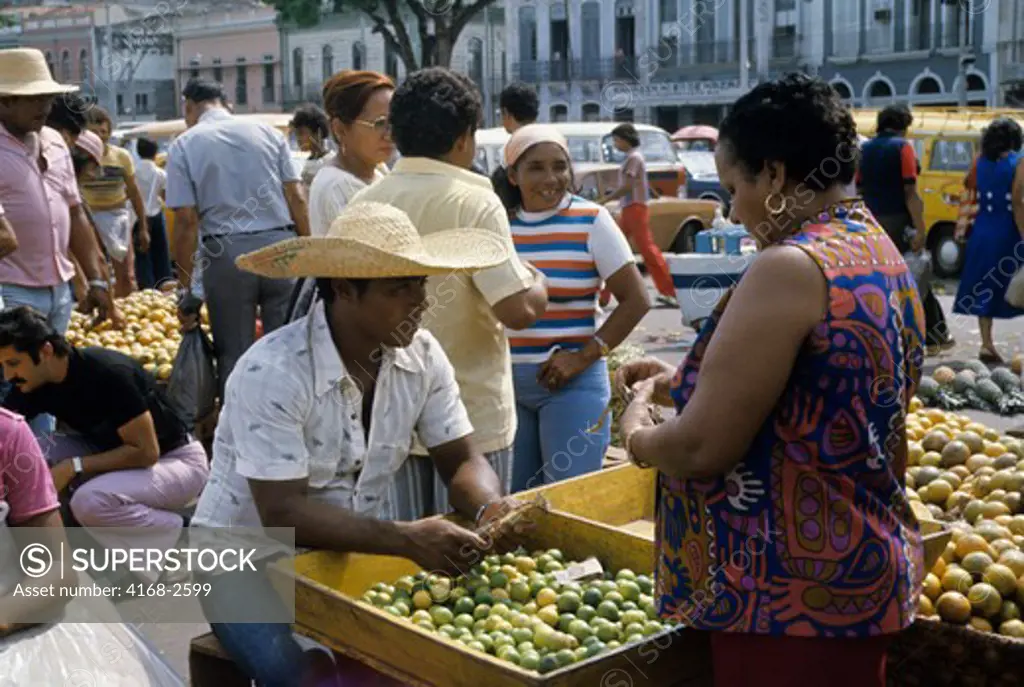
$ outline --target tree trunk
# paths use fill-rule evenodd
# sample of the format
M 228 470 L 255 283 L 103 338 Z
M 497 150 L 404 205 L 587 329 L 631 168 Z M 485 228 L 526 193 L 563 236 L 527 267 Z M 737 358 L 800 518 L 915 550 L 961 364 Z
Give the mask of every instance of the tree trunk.
M 439 26 L 436 37 L 435 65 L 449 68 L 452 56 L 453 44 L 450 28 L 446 25 L 442 30 Z

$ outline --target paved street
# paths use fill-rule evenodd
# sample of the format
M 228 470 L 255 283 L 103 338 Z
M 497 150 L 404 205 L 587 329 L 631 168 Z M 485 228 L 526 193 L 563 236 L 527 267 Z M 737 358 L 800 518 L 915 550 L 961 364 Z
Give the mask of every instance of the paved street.
M 640 344 L 649 352 L 673 364 L 680 362 L 696 336 L 693 330 L 682 326 L 679 310 L 661 308 L 652 310 L 631 337 L 630 341 Z M 149 621 L 138 629 L 181 675 L 187 675 L 187 646 L 191 638 L 208 630 L 205 624 L 162 624 Z M 930 372 L 935 366 L 957 360 L 966 360 L 977 356 L 980 343 L 977 320 L 952 314 L 952 303 L 956 282 L 946 284 L 940 300 L 947 315 L 947 319 L 957 343 L 955 348 L 939 357 L 927 359 L 926 371 Z M 1004 357 L 1009 361 L 1014 354 L 1024 350 L 1024 318 L 996 324 L 997 342 Z M 986 413 L 970 411 L 968 413 L 984 423 L 1005 430 L 1024 418 L 1005 418 Z M 155 622 L 159 617 L 159 605 L 155 605 L 146 612 Z M 196 618 L 201 615 L 196 607 Z

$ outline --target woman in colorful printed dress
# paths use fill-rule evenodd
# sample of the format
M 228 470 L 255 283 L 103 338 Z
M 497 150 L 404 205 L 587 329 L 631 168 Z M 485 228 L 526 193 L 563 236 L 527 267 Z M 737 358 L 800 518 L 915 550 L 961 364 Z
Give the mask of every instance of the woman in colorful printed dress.
M 610 440 L 610 423 L 604 413 L 611 396 L 605 355 L 627 337 L 650 308 L 648 295 L 628 243 L 607 209 L 572 194 L 572 167 L 566 139 L 553 127 L 536 123 L 517 129 L 505 147 L 505 166 L 498 179 L 499 194 L 513 215 L 510 224 L 518 255 L 544 273 L 548 281 L 549 305 L 546 313 L 528 330 L 508 332 L 513 366 L 518 425 L 515 439 L 512 486 L 514 492 L 599 470 Z M 604 281 L 616 298 L 617 307 L 600 328 L 596 325 L 597 295 Z
M 888 639 L 911 623 L 924 570 L 919 531 L 904 492 L 907 408 L 921 375 L 924 315 L 916 287 L 898 250 L 861 202 L 844 198 L 843 187 L 853 176 L 857 133 L 851 116 L 829 84 L 799 74 L 762 84 L 738 100 L 722 126 L 716 162 L 723 184 L 733 197 L 732 216 L 753 230 L 761 253 L 703 327 L 690 354 L 676 372 L 649 358 L 624 367 L 616 381 L 636 393 L 622 420 L 623 442 L 632 461 L 658 469 L 656 598 L 662 614 L 710 633 L 716 686 L 761 685 L 883 686 Z M 652 404 L 674 405 L 677 416 L 655 427 L 648 410 Z
M 1024 314 L 1024 310 L 1009 305 L 1004 298 L 1010 281 L 1024 263 L 1024 171 L 1024 157 L 1021 153 L 1024 136 L 1020 125 L 1011 118 L 998 118 L 985 129 L 981 142 L 982 154 L 975 161 L 965 181 L 965 187 L 977 193 L 977 210 L 966 246 L 964 266 L 954 305 L 954 313 L 978 316 L 982 343 L 979 358 L 986 363 L 1003 364 L 1003 360 L 992 339 L 993 319 L 1010 319 Z

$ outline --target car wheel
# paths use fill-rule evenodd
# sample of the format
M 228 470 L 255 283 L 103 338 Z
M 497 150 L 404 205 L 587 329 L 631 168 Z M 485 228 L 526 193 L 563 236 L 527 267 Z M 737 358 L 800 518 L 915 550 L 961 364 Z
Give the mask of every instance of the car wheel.
M 964 260 L 964 246 L 954 239 L 955 226 L 950 224 L 944 224 L 932 230 L 928 243 L 932 258 L 932 268 L 936 276 L 943 278 L 949 278 L 957 276 L 962 269 Z
M 670 249 L 672 253 L 680 254 L 685 253 L 690 253 L 695 251 L 695 244 L 696 234 L 703 229 L 703 225 L 699 221 L 691 220 L 683 225 L 680 229 L 674 240 Z

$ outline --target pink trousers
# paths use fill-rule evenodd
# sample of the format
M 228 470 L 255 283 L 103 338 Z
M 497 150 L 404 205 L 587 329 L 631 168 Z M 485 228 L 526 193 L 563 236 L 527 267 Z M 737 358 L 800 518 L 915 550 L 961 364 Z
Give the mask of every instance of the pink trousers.
M 172 547 L 180 535 L 183 519 L 176 511 L 182 509 L 201 493 L 209 474 L 208 459 L 201 443 L 193 441 L 161 456 L 157 463 L 148 468 L 113 471 L 91 478 L 75 491 L 70 501 L 71 512 L 80 525 L 91 529 L 91 535 L 101 544 L 109 548 L 141 546 L 137 540 L 128 541 L 123 533 L 104 532 L 93 528 L 146 528 L 145 547 L 166 549 Z M 88 455 L 92 450 L 85 450 L 81 441 L 74 437 L 55 435 L 49 448 L 45 439 L 41 442 L 50 465 L 72 455 Z

